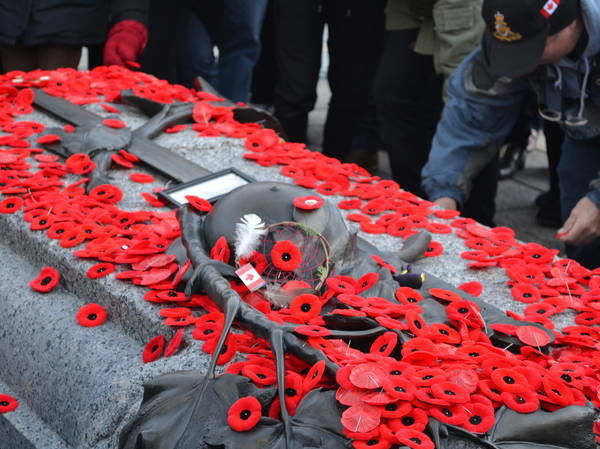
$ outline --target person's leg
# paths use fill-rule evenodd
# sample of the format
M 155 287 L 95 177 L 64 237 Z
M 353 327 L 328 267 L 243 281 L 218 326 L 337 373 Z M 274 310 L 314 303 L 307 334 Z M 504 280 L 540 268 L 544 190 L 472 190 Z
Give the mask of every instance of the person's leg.
M 495 227 L 494 217 L 496 209 L 495 200 L 498 184 L 500 160 L 497 154 L 473 180 L 471 191 L 469 196 L 466 200 L 462 212 L 462 216 L 472 218 L 483 224 L 491 227 Z
M 295 142 L 306 142 L 308 114 L 313 108 L 316 100 L 316 87 L 320 70 L 324 21 L 322 0 L 304 0 L 300 1 L 280 0 L 274 0 L 274 18 L 276 38 L 275 43 L 275 52 L 279 74 L 279 78 L 274 91 L 273 102 L 276 116 L 285 130 L 289 140 Z
M 329 36 L 328 43 L 330 62 L 328 76 L 331 92 L 331 97 L 324 131 L 323 152 L 328 156 L 344 160 L 348 155 L 362 115 L 368 108 L 371 96 L 374 75 L 381 52 L 384 30 L 384 5 L 382 1 L 342 0 L 331 0 L 328 15 Z
M 39 68 L 46 70 L 53 70 L 64 67 L 78 68 L 77 67 L 81 57 L 82 46 L 51 44 L 48 45 L 43 45 L 38 47 L 38 60 Z
M 542 194 L 536 199 L 536 203 L 540 208 L 536 217 L 538 224 L 548 227 L 559 227 L 561 223 L 560 190 L 557 169 L 561 156 L 561 150 L 564 139 L 564 133 L 558 124 L 553 122 L 545 121 L 543 128 L 546 140 L 546 148 L 547 152 L 550 187 L 549 191 Z
M 590 190 L 589 182 L 597 178 L 600 167 L 600 153 L 597 149 L 600 145 L 600 139 L 584 141 L 575 141 L 567 136 L 564 141 L 561 158 L 557 170 L 559 179 L 561 203 L 561 210 L 563 222 L 567 219 L 571 211 L 575 206 Z M 566 245 L 566 254 L 589 269 L 600 267 L 600 237 L 589 244 L 577 247 Z
M 273 14 L 273 0 L 268 0 L 268 3 L 261 34 L 261 49 L 259 58 L 253 71 L 250 102 L 265 105 L 272 105 L 273 101 L 273 94 L 278 77 L 275 53 L 275 42 L 276 38 L 275 31 L 275 26 Z
M 421 187 L 421 171 L 428 157 L 434 132 L 441 115 L 443 78 L 435 74 L 433 66 L 433 58 L 415 53 L 411 45 L 416 39 L 418 30 L 387 31 L 383 52 L 375 80 L 375 101 L 377 106 L 383 145 L 388 152 L 394 180 L 403 188 L 425 198 L 425 193 Z
M 221 0 L 223 4 L 223 11 L 218 38 L 219 58 L 219 86 L 221 93 L 234 102 L 240 101 L 247 102 L 249 98 L 252 74 L 260 53 L 260 34 L 268 0 Z
M 194 87 L 194 81 L 197 76 L 201 76 L 214 87 L 219 91 L 219 70 L 214 55 L 214 49 L 213 39 L 203 22 L 191 9 L 183 23 L 181 43 L 177 51 L 177 59 L 176 70 L 178 82 L 183 85 L 190 88 Z
M 27 47 L 18 43 L 14 45 L 4 45 L 0 46 L 0 56 L 2 60 L 3 70 L 6 72 L 15 70 L 30 71 L 38 68 L 37 55 L 37 49 L 34 47 Z

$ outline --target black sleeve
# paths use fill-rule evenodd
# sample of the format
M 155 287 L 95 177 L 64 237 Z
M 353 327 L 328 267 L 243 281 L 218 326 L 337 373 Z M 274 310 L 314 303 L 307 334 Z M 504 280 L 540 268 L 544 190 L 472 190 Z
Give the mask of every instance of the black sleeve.
M 136 20 L 148 26 L 148 18 L 149 0 L 111 0 L 110 5 L 110 24 L 113 25 L 124 20 Z

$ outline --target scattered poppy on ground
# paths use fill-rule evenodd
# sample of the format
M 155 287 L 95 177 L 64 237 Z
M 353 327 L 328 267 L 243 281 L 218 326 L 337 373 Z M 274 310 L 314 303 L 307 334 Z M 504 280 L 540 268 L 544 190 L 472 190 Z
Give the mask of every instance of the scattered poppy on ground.
M 314 210 L 320 208 L 324 203 L 324 199 L 314 195 L 307 196 L 299 197 L 295 198 L 293 202 L 294 206 L 300 209 L 305 210 Z
M 76 315 L 76 319 L 78 323 L 82 326 L 87 327 L 93 327 L 101 325 L 106 321 L 107 317 L 107 313 L 105 309 L 101 306 L 95 303 L 91 303 L 87 305 L 80 308 Z
M 4 394 L 0 394 L 0 413 L 5 413 L 13 411 L 17 409 L 19 405 L 18 401 L 13 397 L 9 395 Z
M 111 184 L 104 184 L 96 187 L 91 190 L 89 194 L 92 198 L 105 203 L 112 204 L 116 204 L 122 199 L 123 195 L 122 191 L 117 187 Z
M 211 250 L 209 255 L 211 259 L 226 263 L 230 263 L 229 262 L 231 256 L 231 252 L 226 240 L 224 236 L 221 236 L 217 241 Z
M 302 322 L 307 323 L 312 319 L 320 314 L 321 310 L 321 304 L 319 298 L 312 294 L 302 294 L 293 299 L 289 308 L 292 315 L 300 319 Z
M 144 363 L 148 363 L 153 362 L 160 358 L 163 353 L 165 345 L 165 339 L 163 335 L 159 335 L 149 340 L 145 347 L 142 355 L 142 359 Z
M 107 126 L 113 128 L 118 129 L 126 127 L 126 124 L 121 120 L 112 118 L 108 118 L 103 120 L 102 123 Z
M 94 279 L 100 278 L 106 276 L 111 273 L 115 271 L 115 266 L 111 263 L 99 263 L 89 268 L 86 274 L 89 278 Z
M 155 181 L 154 177 L 148 174 L 142 173 L 130 173 L 129 178 L 133 181 L 139 183 L 151 183 Z
M 434 257 L 442 254 L 444 249 L 443 245 L 440 243 L 436 241 L 431 241 L 427 249 L 425 250 L 424 255 L 426 257 Z
M 212 205 L 207 200 L 191 195 L 186 195 L 185 198 L 191 206 L 198 210 L 202 212 L 210 212 L 212 209 Z
M 167 345 L 165 349 L 164 356 L 168 358 L 175 354 L 182 347 L 183 339 L 184 329 L 179 329 L 172 338 Z
M 55 143 L 60 141 L 61 139 L 58 135 L 54 134 L 46 134 L 42 136 L 41 136 L 37 139 L 37 143 L 42 144 L 40 145 Z
M 237 432 L 243 432 L 248 431 L 255 427 L 261 417 L 262 407 L 258 399 L 252 396 L 246 396 L 235 401 L 228 410 L 227 421 L 230 427 Z
M 11 214 L 17 211 L 23 207 L 24 202 L 21 197 L 12 196 L 4 199 L 5 200 L 0 201 L 0 213 L 5 214 Z
M 34 290 L 42 293 L 46 293 L 51 291 L 58 284 L 60 280 L 60 273 L 55 269 L 51 267 L 44 267 L 36 278 L 29 283 L 30 287 Z

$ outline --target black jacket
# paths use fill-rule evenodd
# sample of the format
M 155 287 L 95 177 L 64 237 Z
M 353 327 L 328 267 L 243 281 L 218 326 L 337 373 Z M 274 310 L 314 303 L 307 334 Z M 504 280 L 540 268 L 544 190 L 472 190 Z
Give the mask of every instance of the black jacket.
M 24 45 L 31 46 L 46 44 L 93 45 L 103 43 L 106 39 L 107 31 L 111 25 L 122 20 L 131 19 L 146 23 L 147 19 L 148 0 L 0 0 L 0 44 L 14 44 L 18 41 Z

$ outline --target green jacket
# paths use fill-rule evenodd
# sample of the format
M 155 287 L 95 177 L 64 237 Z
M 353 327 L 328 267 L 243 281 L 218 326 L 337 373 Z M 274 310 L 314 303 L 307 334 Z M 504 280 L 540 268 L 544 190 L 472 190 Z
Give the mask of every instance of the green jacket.
M 388 0 L 386 11 L 386 30 L 390 31 L 408 29 L 421 28 L 414 49 L 418 54 L 433 55 L 436 72 L 444 75 L 447 79 L 464 58 L 480 43 L 483 31 L 485 26 L 481 14 L 482 0 Z

